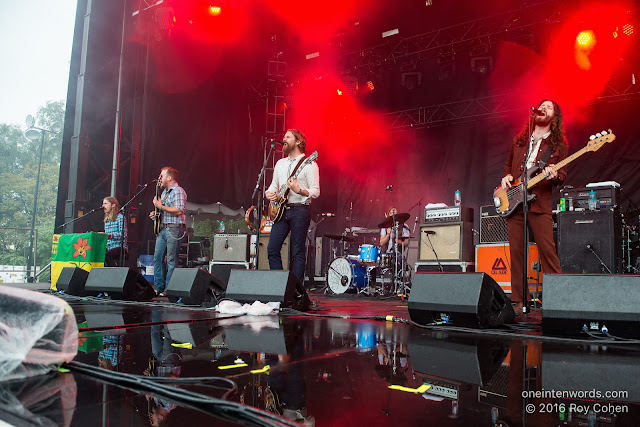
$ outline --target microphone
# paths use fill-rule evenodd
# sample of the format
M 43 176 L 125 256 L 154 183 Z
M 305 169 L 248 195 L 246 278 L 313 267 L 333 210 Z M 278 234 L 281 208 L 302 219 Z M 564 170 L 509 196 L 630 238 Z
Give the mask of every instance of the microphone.
M 546 114 L 538 109 L 536 109 L 532 107 L 532 111 L 534 115 L 539 116 L 546 116 Z
M 272 139 L 269 142 L 272 144 L 284 145 L 286 144 L 282 141 L 280 141 Z
M 148 182 L 149 183 L 144 184 L 145 187 L 152 184 L 157 182 L 158 180 L 159 179 L 155 179 Z
M 389 185 L 384 189 L 387 190 L 392 190 L 393 186 L 394 185 Z
M 587 244 L 586 247 L 587 249 L 591 250 L 592 249 L 592 245 L 591 244 Z
M 229 248 L 228 239 L 228 237 L 225 238 L 225 243 L 224 248 L 225 250 Z
M 435 231 L 429 230 L 423 230 L 423 234 L 424 233 L 428 235 L 435 235 L 436 233 Z
M 101 206 L 99 207 L 98 207 L 88 212 L 88 213 L 92 213 L 102 209 L 104 208 Z
M 326 212 L 328 213 L 321 213 L 322 216 L 330 217 L 334 217 L 337 215 L 334 213 L 330 213 Z

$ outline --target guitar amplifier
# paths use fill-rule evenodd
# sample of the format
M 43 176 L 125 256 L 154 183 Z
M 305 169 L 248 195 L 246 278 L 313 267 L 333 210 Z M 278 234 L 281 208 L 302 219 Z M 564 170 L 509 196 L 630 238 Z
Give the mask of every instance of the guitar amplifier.
M 499 243 L 508 242 L 508 236 L 506 218 L 498 215 L 494 205 L 480 206 L 480 244 L 489 243 Z
M 435 208 L 429 209 L 425 208 L 424 215 L 424 223 L 454 222 L 473 222 L 473 216 L 474 212 L 473 208 L 458 206 L 453 207 Z
M 246 234 L 215 234 L 213 237 L 214 242 L 213 247 L 213 254 L 212 261 L 235 262 L 247 262 L 249 254 L 249 236 Z
M 560 198 L 573 198 L 573 209 L 583 209 L 588 210 L 588 195 L 591 190 L 595 191 L 597 200 L 597 205 L 599 209 L 612 209 L 618 206 L 620 202 L 620 188 L 616 186 L 611 185 L 603 186 L 580 187 L 570 188 L 565 188 L 560 191 Z

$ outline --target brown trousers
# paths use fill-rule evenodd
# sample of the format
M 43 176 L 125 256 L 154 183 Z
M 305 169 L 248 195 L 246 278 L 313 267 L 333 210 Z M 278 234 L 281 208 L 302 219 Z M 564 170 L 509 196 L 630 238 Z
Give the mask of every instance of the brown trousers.
M 523 270 L 524 232 L 523 228 L 524 218 L 524 214 L 520 208 L 516 213 L 507 218 L 507 224 L 511 263 L 511 298 L 512 302 L 523 302 Z M 533 234 L 538 250 L 543 271 L 543 273 L 562 273 L 553 238 L 553 220 L 551 214 L 543 213 L 534 213 L 528 212 L 528 219 L 529 226 Z M 529 300 L 529 292 L 526 292 L 526 299 Z

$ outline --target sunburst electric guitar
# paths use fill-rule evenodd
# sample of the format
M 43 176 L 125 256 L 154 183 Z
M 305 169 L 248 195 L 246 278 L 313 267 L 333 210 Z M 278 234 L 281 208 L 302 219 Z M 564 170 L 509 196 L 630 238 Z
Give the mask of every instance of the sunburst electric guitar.
M 281 190 L 276 201 L 270 202 L 268 209 L 268 217 L 272 219 L 274 223 L 281 220 L 285 211 L 285 207 L 288 201 L 288 196 L 290 192 L 290 188 L 285 185 Z M 312 163 L 317 159 L 318 155 L 317 151 L 315 151 L 308 157 L 307 157 L 290 178 L 296 179 L 304 168 L 308 165 Z
M 520 204 L 524 203 L 524 185 L 520 179 L 512 183 L 511 187 L 504 189 L 500 186 L 495 189 L 493 196 L 497 213 L 501 216 L 506 217 L 510 216 Z M 589 141 L 585 147 L 552 166 L 553 170 L 556 171 L 573 161 L 587 152 L 591 152 L 596 151 L 606 143 L 611 142 L 617 138 L 609 129 L 609 133 L 602 131 L 602 135 Z M 543 173 L 533 176 L 538 171 L 538 167 L 532 167 L 526 171 L 528 179 L 527 190 L 529 190 L 545 178 Z M 527 203 L 535 199 L 536 195 L 528 193 L 527 198 Z

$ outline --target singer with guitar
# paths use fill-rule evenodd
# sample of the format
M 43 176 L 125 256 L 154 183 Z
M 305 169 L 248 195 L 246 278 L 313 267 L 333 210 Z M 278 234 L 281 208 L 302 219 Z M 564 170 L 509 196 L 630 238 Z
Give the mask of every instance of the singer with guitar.
M 154 256 L 154 286 L 159 296 L 164 296 L 164 292 L 178 261 L 181 242 L 186 234 L 186 207 L 187 195 L 183 188 L 178 185 L 178 171 L 171 167 L 163 167 L 158 180 L 158 188 L 163 190 L 161 195 L 154 197 L 153 202 L 155 208 L 148 216 L 157 223 L 158 236 L 157 234 Z M 164 259 L 166 254 L 167 271 L 165 276 Z
M 283 139 L 283 153 L 288 156 L 281 159 L 276 163 L 272 181 L 264 196 L 272 203 L 284 202 L 284 210 L 280 219 L 276 219 L 271 230 L 269 242 L 267 249 L 270 269 L 283 269 L 280 251 L 287 236 L 291 231 L 292 271 L 303 284 L 306 263 L 305 242 L 306 236 L 310 223 L 310 207 L 311 199 L 316 199 L 320 195 L 319 178 L 319 168 L 316 162 L 305 163 L 306 137 L 298 130 L 289 128 Z M 292 177 L 297 174 L 297 178 Z
M 553 224 L 551 204 L 552 187 L 561 184 L 566 179 L 566 166 L 555 171 L 552 166 L 567 158 L 568 147 L 564 134 L 562 112 L 557 103 L 548 99 L 542 101 L 534 111 L 533 130 L 530 136 L 528 123 L 514 139 L 504 169 L 504 176 L 501 182 L 502 189 L 508 189 L 514 181 L 514 177 L 519 178 L 532 167 L 539 167 L 541 160 L 544 164 L 541 172 L 546 178 L 530 190 L 535 197 L 529 204 L 528 223 L 536 242 L 543 271 L 547 273 L 562 273 L 553 237 Z M 517 315 L 521 315 L 524 302 L 528 301 L 529 294 L 523 295 L 524 219 L 522 207 L 518 206 L 507 219 L 507 224 L 511 263 L 511 299 Z M 528 148 L 531 153 L 526 159 Z

